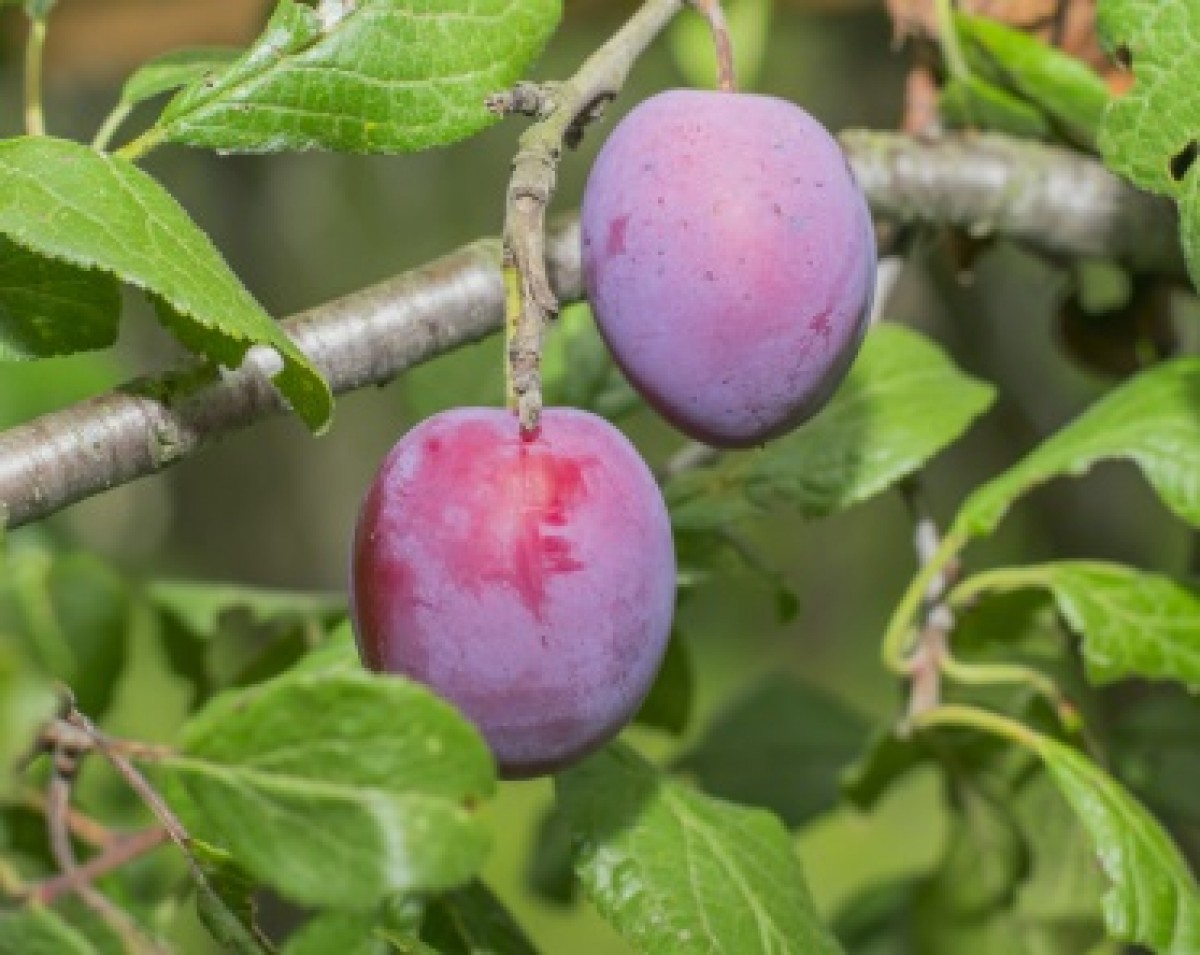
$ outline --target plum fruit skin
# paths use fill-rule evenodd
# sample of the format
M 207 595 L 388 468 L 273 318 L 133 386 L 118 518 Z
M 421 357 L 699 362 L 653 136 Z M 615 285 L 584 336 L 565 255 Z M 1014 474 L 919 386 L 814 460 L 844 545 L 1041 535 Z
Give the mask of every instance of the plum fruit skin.
M 515 415 L 499 409 L 475 408 L 442 412 L 414 428 L 390 451 L 365 498 L 356 530 L 351 573 L 351 607 L 360 653 L 369 669 L 412 676 L 455 704 L 483 733 L 505 778 L 526 778 L 563 768 L 607 742 L 633 717 L 655 678 L 669 639 L 675 597 L 675 558 L 668 516 L 659 489 L 643 460 L 624 436 L 601 418 L 571 409 L 547 409 L 533 438 L 522 436 Z
M 786 432 L 819 411 L 849 370 L 869 322 L 876 269 L 876 247 L 869 211 L 839 146 L 820 123 L 794 104 L 769 96 L 672 89 L 642 102 L 619 123 L 598 155 L 585 188 L 582 210 L 583 263 L 586 286 L 601 333 L 628 379 L 663 417 L 689 436 L 719 447 L 749 447 Z

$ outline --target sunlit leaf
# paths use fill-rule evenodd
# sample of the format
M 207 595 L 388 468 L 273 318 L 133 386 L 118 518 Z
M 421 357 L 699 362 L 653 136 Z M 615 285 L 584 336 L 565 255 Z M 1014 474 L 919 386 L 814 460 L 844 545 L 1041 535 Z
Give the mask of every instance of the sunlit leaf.
M 691 955 L 697 951 L 815 955 L 841 951 L 826 928 L 819 922 L 789 835 L 771 814 L 710 798 L 666 776 L 624 746 L 607 749 L 557 778 L 558 799 L 574 836 L 576 871 L 590 900 L 637 951 L 659 955 Z
M 477 132 L 496 118 L 483 105 L 487 94 L 505 89 L 520 77 L 556 27 L 561 11 L 561 0 L 450 0 L 432 5 L 422 0 L 358 0 L 352 3 L 324 1 L 315 8 L 292 0 L 280 0 L 264 32 L 242 57 L 220 73 L 188 86 L 168 105 L 158 122 L 158 132 L 169 141 L 230 151 L 270 152 L 288 149 L 324 148 L 355 152 L 404 152 L 452 142 Z
M 425 688 L 398 678 L 337 671 L 286 675 L 255 688 L 220 695 L 186 725 L 182 753 L 162 763 L 162 771 L 187 794 L 179 809 L 201 836 L 227 850 L 253 877 L 297 902 L 353 909 L 371 908 L 392 892 L 449 889 L 471 878 L 489 845 L 485 829 L 471 809 L 492 790 L 494 777 L 490 755 L 474 728 Z
M 990 533 L 1017 499 L 1031 489 L 1061 475 L 1080 476 L 1101 460 L 1126 459 L 1136 463 L 1163 501 L 1176 515 L 1195 526 L 1200 526 L 1200 359 L 1178 359 L 1144 372 L 1105 397 L 1034 450 L 1017 465 L 976 490 L 963 505 L 954 523 L 957 530 L 970 536 Z
M 205 234 L 157 182 L 134 165 L 73 142 L 47 137 L 23 137 L 0 142 L 0 233 L 23 248 L 81 269 L 98 269 L 146 291 L 169 306 L 171 329 L 187 347 L 227 367 L 237 367 L 253 345 L 269 345 L 282 358 L 283 366 L 274 381 L 311 428 L 322 428 L 332 416 L 332 397 L 326 381 L 239 282 Z

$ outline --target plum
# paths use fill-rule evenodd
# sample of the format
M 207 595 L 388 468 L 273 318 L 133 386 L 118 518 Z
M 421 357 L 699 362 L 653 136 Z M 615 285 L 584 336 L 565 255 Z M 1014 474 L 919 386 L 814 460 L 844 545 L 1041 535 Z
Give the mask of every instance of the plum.
M 455 705 L 482 731 L 505 778 L 525 778 L 565 767 L 608 741 L 632 718 L 652 684 L 667 646 L 675 599 L 675 559 L 668 516 L 659 489 L 643 460 L 623 435 L 599 417 L 580 410 L 546 409 L 535 432 L 523 433 L 514 414 L 499 409 L 469 408 L 436 414 L 407 433 L 388 454 L 363 503 L 354 539 L 350 592 L 355 630 L 362 661 L 373 670 L 406 675 L 427 684 Z
M 623 119 L 609 137 L 590 172 L 582 205 L 583 259 L 586 285 L 599 328 L 618 365 L 651 406 L 682 432 L 717 447 L 747 447 L 787 432 L 820 410 L 850 367 L 868 324 L 876 263 L 874 234 L 868 209 L 839 145 L 819 123 L 796 105 L 770 96 L 673 89 L 644 101 Z

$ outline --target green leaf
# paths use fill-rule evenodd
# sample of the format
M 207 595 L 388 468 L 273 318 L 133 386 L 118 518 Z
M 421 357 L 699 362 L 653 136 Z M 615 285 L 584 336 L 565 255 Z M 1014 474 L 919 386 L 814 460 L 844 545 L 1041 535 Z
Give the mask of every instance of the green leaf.
M 958 787 L 958 806 L 945 857 L 939 870 L 921 886 L 914 902 L 916 949 L 923 953 L 950 953 L 960 951 L 980 952 L 980 935 L 995 936 L 997 931 L 1012 933 L 1013 926 L 1002 923 L 996 925 L 995 915 L 1007 914 L 1020 881 L 1030 868 L 1027 847 L 1010 809 L 999 799 L 990 798 L 968 784 Z
M 148 585 L 150 604 L 159 611 L 163 649 L 173 670 L 193 684 L 196 700 L 206 700 L 215 688 L 261 682 L 287 669 L 319 639 L 326 628 L 346 614 L 346 599 L 340 595 L 249 588 L 231 584 L 162 580 Z
M 27 549 L 10 555 L 0 584 L 0 627 L 26 646 L 45 672 L 69 685 L 81 710 L 95 717 L 103 713 L 110 704 L 126 660 L 131 619 L 131 603 L 128 588 L 116 572 L 96 558 L 81 553 L 57 557 L 39 549 Z
M 1106 887 L 1105 876 L 1098 866 L 1089 835 L 1067 802 L 1062 798 L 1052 777 L 1044 771 L 1023 776 L 1019 789 L 1008 799 L 1031 853 L 1032 869 L 1020 887 L 1015 907 L 1023 920 L 1048 927 L 1056 922 L 1074 925 L 1073 931 L 1086 931 L 1103 938 L 1102 899 Z M 1092 951 L 1088 946 L 1076 945 L 1075 950 Z
M 976 75 L 951 78 L 942 89 L 938 99 L 939 112 L 950 125 L 998 132 L 1021 138 L 1048 139 L 1053 129 L 1039 110 L 1016 96 Z
M 1200 136 L 1200 90 L 1195 81 L 1195 61 L 1200 52 L 1200 7 L 1191 0 L 1106 0 L 1098 6 L 1098 28 L 1108 44 L 1127 52 L 1136 81 L 1129 92 L 1113 101 L 1107 112 L 1098 142 L 1107 165 L 1143 189 L 1171 197 L 1179 203 L 1183 246 L 1193 280 L 1200 284 L 1200 165 L 1194 161 Z
M 723 4 L 732 45 L 738 85 L 743 91 L 756 89 L 765 63 L 774 0 L 728 0 Z M 712 88 L 716 78 L 716 58 L 713 37 L 707 22 L 702 16 L 678 16 L 667 31 L 669 50 L 689 86 Z
M 635 718 L 636 723 L 656 728 L 677 736 L 687 729 L 692 709 L 694 686 L 694 680 L 690 656 L 679 632 L 675 631 L 671 636 L 664 658 L 652 687 Z
M 162 94 L 188 85 L 210 83 L 230 64 L 243 53 L 240 49 L 224 47 L 196 47 L 172 51 L 144 63 L 126 81 L 121 92 L 120 103 L 130 107 Z
M 566 307 L 548 330 L 542 356 L 543 394 L 547 404 L 572 406 L 587 409 L 610 419 L 618 419 L 637 407 L 642 401 L 615 365 L 610 352 L 599 333 L 590 309 L 586 304 L 578 303 Z
M 284 948 L 284 955 L 326 955 L 331 952 L 341 955 L 441 955 L 416 938 L 416 933 L 426 907 L 418 896 L 398 896 L 387 900 L 379 909 L 366 912 L 323 911 L 318 913 L 289 938 Z
M 1200 598 L 1171 579 L 1113 563 L 1081 561 L 1066 561 L 1034 566 L 985 572 L 975 579 L 975 585 L 1003 591 L 1021 587 L 1040 587 L 1051 591 L 1058 610 L 1070 628 L 1083 638 L 1083 653 L 1089 678 L 1098 685 L 1134 676 L 1156 679 L 1175 679 L 1189 686 L 1200 686 Z
M 942 756 L 952 787 L 956 812 L 943 863 L 929 878 L 883 883 L 862 893 L 838 912 L 839 935 L 855 953 L 922 955 L 1077 955 L 1116 955 L 1116 950 L 1103 945 L 1104 929 L 1100 914 L 1103 885 L 1088 838 L 1046 771 L 1031 773 L 1022 766 L 1005 781 L 994 768 L 960 763 L 961 746 L 953 754 Z M 1013 755 L 1007 747 L 994 752 Z M 965 745 L 976 746 L 978 736 Z
M 0 236 L 0 361 L 29 360 L 110 347 L 116 340 L 121 310 L 120 284 L 112 276 L 100 271 L 77 268 L 67 263 L 36 254 Z
M 346 599 L 342 595 L 253 588 L 233 584 L 190 581 L 161 580 L 152 583 L 147 591 L 153 605 L 199 637 L 210 640 L 217 636 L 226 618 L 233 613 L 244 613 L 252 624 L 259 625 L 302 619 L 330 620 L 346 614 Z
M 617 744 L 556 778 L 559 805 L 568 817 L 576 848 L 575 869 L 590 900 L 638 952 L 688 955 L 701 951 L 811 955 L 841 951 L 826 928 L 820 925 L 789 835 L 773 815 L 712 799 L 670 779 L 627 748 Z
M 0 640 L 0 797 L 8 792 L 15 781 L 13 770 L 20 759 L 30 752 L 39 728 L 55 711 L 56 699 L 49 682 L 6 637 Z
M 494 773 L 488 749 L 472 726 L 425 688 L 398 678 L 337 671 L 284 676 L 249 690 L 221 694 L 185 726 L 182 754 L 162 763 L 165 773 L 185 791 L 178 808 L 199 835 L 225 848 L 253 876 L 295 902 L 351 909 L 373 908 L 389 893 L 451 888 L 467 880 L 481 863 L 488 843 L 486 830 L 471 809 L 494 788 Z
M 1146 945 L 1162 955 L 1190 955 L 1200 950 L 1200 893 L 1184 859 L 1156 820 L 1119 785 L 1082 754 L 1046 737 L 1033 734 L 1033 745 L 1094 842 L 1101 867 L 1112 884 L 1104 899 L 1104 916 L 1109 933 L 1121 940 Z
M 1134 705 L 1127 704 L 1113 714 L 1106 747 L 1115 774 L 1140 796 L 1160 818 L 1164 818 L 1175 830 L 1190 829 L 1195 836 L 1200 836 L 1200 802 L 1195 797 L 1200 788 L 1200 748 L 1195 745 L 1200 735 L 1200 699 L 1177 692 L 1154 693 Z
M 882 797 L 898 782 L 911 771 L 925 764 L 931 759 L 931 755 L 919 738 L 912 735 L 899 736 L 892 725 L 876 730 L 859 756 L 845 767 L 840 776 L 841 792 L 850 803 L 863 812 L 871 811 Z
M 869 737 L 868 720 L 826 692 L 783 673 L 764 678 L 711 723 L 700 742 L 677 760 L 674 767 L 694 777 L 706 792 L 734 802 L 770 809 L 793 829 L 833 807 L 839 801 L 841 773 L 862 751 Z
M 545 900 L 562 905 L 568 905 L 576 900 L 578 893 L 578 884 L 573 871 L 571 857 L 571 834 L 567 818 L 558 806 L 553 806 L 541 816 L 526 871 L 526 880 L 532 891 Z
M 290 673 L 294 675 L 303 674 L 326 674 L 336 672 L 361 673 L 362 667 L 351 622 L 347 620 L 332 631 L 324 643 L 309 652 L 291 668 Z
M 222 951 L 239 955 L 269 955 L 275 950 L 256 924 L 256 905 L 254 894 L 258 887 L 253 879 L 224 851 L 193 838 L 191 845 L 191 851 L 201 870 L 195 886 L 197 912 L 202 922 L 216 941 L 221 945 Z
M 866 500 L 922 468 L 928 460 L 960 437 L 973 420 L 990 406 L 995 391 L 957 370 L 942 351 L 917 332 L 886 324 L 872 330 L 849 376 L 829 405 L 813 421 L 757 453 L 726 456 L 717 467 L 690 472 L 668 483 L 666 493 L 676 528 L 701 529 L 711 527 L 715 507 L 724 522 L 753 512 L 742 497 L 742 487 L 756 502 L 784 501 L 811 516 L 829 515 Z
M 191 350 L 231 368 L 240 364 L 251 346 L 261 344 L 273 348 L 284 362 L 275 380 L 281 391 L 311 428 L 325 427 L 332 413 L 332 396 L 322 376 L 244 288 L 206 236 L 162 187 L 131 163 L 104 155 L 78 144 L 45 136 L 0 141 L 0 233 L 24 248 L 83 269 L 99 269 L 147 291 L 167 304 L 175 317 L 170 328 Z
M 96 955 L 96 950 L 87 939 L 70 927 L 52 911 L 42 907 L 32 907 L 9 912 L 0 912 L 0 955 Z
M 458 141 L 478 131 L 495 119 L 484 106 L 485 97 L 517 81 L 554 31 L 561 14 L 561 0 L 452 0 L 434 5 L 424 0 L 359 0 L 355 3 L 325 2 L 315 9 L 291 0 L 281 0 L 263 34 L 241 58 L 218 77 L 191 85 L 170 103 L 159 120 L 157 133 L 169 141 L 230 151 L 259 152 L 319 148 L 356 152 L 407 152 Z
M 428 905 L 421 931 L 421 939 L 440 955 L 536 955 L 536 949 L 505 907 L 483 883 L 476 881 L 463 888 L 439 897 Z
M 290 937 L 283 949 L 283 955 L 326 955 L 333 952 L 339 955 L 387 955 L 392 950 L 376 933 L 377 915 L 373 912 L 367 913 L 330 911 L 318 914 Z
M 332 952 L 338 955 L 388 955 L 395 950 L 379 935 L 379 915 L 374 912 L 367 913 L 330 911 L 319 914 L 289 938 L 283 950 L 283 955 L 327 955 Z
M 1052 47 L 1026 32 L 1013 29 L 991 19 L 960 14 L 955 17 L 956 28 L 963 42 L 970 66 L 998 84 L 1004 85 L 1044 112 L 1064 135 L 1073 142 L 1086 147 L 1094 142 L 1109 100 L 1108 88 L 1100 76 L 1078 59 Z
M 1098 461 L 1127 458 L 1137 464 L 1165 504 L 1178 516 L 1194 526 L 1200 526 L 1200 359 L 1178 359 L 1144 372 L 1105 397 L 1034 450 L 1016 466 L 976 490 L 963 505 L 955 521 L 955 531 L 974 537 L 992 532 L 1017 498 L 1037 486 L 1062 475 L 1082 476 Z

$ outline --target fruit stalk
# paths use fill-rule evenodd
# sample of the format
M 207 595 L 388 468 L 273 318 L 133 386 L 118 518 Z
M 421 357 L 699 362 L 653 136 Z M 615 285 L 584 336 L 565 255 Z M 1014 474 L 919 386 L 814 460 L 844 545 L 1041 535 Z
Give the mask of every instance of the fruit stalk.
M 733 93 L 737 91 L 736 73 L 731 39 L 724 11 L 720 0 L 692 0 L 693 6 L 707 19 L 712 34 L 716 53 L 717 69 L 717 86 L 723 92 Z
M 567 82 L 541 87 L 540 118 L 521 135 L 508 190 L 503 240 L 506 287 L 519 283 L 520 295 L 509 297 L 506 327 L 509 331 L 507 346 L 509 403 L 518 413 L 523 430 L 534 431 L 542 410 L 540 361 L 543 327 L 557 312 L 559 306 L 547 276 L 545 260 L 545 213 L 557 185 L 557 168 L 564 146 L 576 146 L 584 129 L 620 91 L 633 64 L 684 5 L 684 0 L 649 0 L 602 46 L 594 52 Z M 512 112 L 515 97 L 494 96 L 488 105 L 499 112 Z

